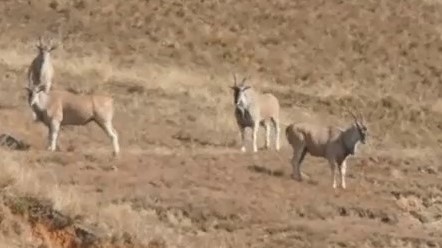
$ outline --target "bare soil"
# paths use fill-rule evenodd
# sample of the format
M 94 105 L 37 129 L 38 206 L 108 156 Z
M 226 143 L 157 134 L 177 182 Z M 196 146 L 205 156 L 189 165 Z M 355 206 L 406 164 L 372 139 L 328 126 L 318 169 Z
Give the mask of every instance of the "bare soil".
M 4 0 L 0 6 L 0 133 L 8 134 L 31 145 L 26 151 L 1 150 L 0 244 L 4 247 L 308 247 L 442 247 L 442 194 L 442 99 L 442 40 L 441 36 L 442 6 L 439 1 L 419 0 L 341 1 L 337 0 L 219 1 L 99 0 L 42 0 L 38 1 Z M 368 144 L 359 146 L 359 154 L 349 159 L 347 190 L 332 189 L 329 169 L 325 160 L 307 156 L 303 169 L 310 179 L 300 183 L 290 179 L 291 151 L 282 133 L 282 151 L 262 150 L 255 154 L 239 152 L 239 134 L 233 117 L 232 94 L 228 86 L 232 84 L 232 72 L 251 77 L 250 83 L 260 91 L 275 93 L 282 106 L 282 129 L 293 121 L 311 121 L 344 126 L 352 121 L 344 109 L 356 109 L 366 117 L 369 129 Z M 60 40 L 62 45 L 52 53 L 55 70 L 54 87 L 84 93 L 101 93 L 111 95 L 115 100 L 115 126 L 120 136 L 122 154 L 118 160 L 111 157 L 111 142 L 97 126 L 63 127 L 60 138 L 61 152 L 46 152 L 47 130 L 42 124 L 33 123 L 23 88 L 26 84 L 26 69 L 36 54 L 35 43 L 40 33 Z

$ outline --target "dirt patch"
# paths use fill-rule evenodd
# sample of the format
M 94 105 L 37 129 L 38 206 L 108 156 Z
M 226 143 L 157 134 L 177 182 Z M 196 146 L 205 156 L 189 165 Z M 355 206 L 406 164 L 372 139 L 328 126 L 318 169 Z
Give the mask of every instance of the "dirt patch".
M 10 208 L 12 213 L 21 217 L 31 225 L 33 236 L 41 242 L 41 243 L 50 247 L 57 247 L 70 248 L 91 245 L 98 240 L 93 235 L 83 230 L 80 230 L 74 226 L 73 221 L 70 217 L 68 217 L 53 209 L 50 203 L 31 197 L 20 197 L 16 198 L 10 198 L 6 199 L 6 205 Z M 81 233 L 85 235 L 76 236 Z
M 214 247 L 437 247 L 440 243 L 441 159 L 442 129 L 441 102 L 441 37 L 442 5 L 434 1 L 391 0 L 369 1 L 312 0 L 248 1 L 186 1 L 96 0 L 84 1 L 42 0 L 38 2 L 5 0 L 0 7 L 0 82 L 0 109 L 1 133 L 13 135 L 8 144 L 14 149 L 19 148 L 21 139 L 31 146 L 24 153 L 2 148 L 1 188 L 6 192 L 16 192 L 16 198 L 4 201 L 15 214 L 12 221 L 1 222 L 0 238 L 14 240 L 27 226 L 39 243 L 61 247 Z M 283 134 L 281 151 L 240 152 L 238 129 L 233 116 L 232 96 L 229 87 L 232 73 L 251 76 L 249 83 L 261 91 L 274 93 L 281 102 L 282 124 L 312 120 L 328 125 L 348 125 L 351 120 L 344 110 L 350 108 L 360 110 L 368 121 L 369 141 L 348 162 L 347 190 L 330 188 L 330 169 L 324 159 L 306 158 L 303 170 L 315 181 L 297 182 L 289 178 L 291 153 Z M 26 67 L 37 53 L 34 42 L 40 33 L 60 39 L 63 43 L 52 55 L 55 68 L 54 86 L 80 94 L 99 93 L 111 95 L 115 101 L 115 128 L 119 134 L 122 153 L 119 159 L 110 159 L 111 141 L 96 125 L 62 128 L 59 139 L 66 149 L 47 153 L 47 127 L 32 121 L 25 93 Z M 260 131 L 258 145 L 264 144 Z

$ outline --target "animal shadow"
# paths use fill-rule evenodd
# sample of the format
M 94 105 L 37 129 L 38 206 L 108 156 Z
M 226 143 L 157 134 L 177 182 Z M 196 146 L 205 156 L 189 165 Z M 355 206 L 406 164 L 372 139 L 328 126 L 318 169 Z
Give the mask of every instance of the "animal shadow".
M 251 165 L 247 167 L 248 169 L 249 170 L 253 172 L 264 174 L 276 177 L 282 177 L 284 176 L 284 172 L 281 170 L 272 170 L 262 166 L 256 165 Z

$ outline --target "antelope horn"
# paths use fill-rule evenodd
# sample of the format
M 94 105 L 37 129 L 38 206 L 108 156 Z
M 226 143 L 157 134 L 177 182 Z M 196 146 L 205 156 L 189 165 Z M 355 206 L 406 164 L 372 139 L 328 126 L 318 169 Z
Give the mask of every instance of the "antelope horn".
M 346 113 L 347 112 L 353 117 L 354 121 L 356 121 L 357 123 L 358 119 L 354 113 L 352 113 L 354 112 L 348 109 L 346 109 Z
M 236 74 L 234 73 L 232 73 L 234 82 L 234 86 L 237 86 L 237 81 Z

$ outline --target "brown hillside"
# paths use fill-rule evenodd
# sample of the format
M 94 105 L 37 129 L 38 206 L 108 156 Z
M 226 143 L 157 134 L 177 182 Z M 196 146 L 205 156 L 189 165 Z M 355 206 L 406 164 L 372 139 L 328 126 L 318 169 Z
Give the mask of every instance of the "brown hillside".
M 1 155 L 0 243 L 7 247 L 81 247 L 158 247 L 442 247 L 440 231 L 442 191 L 440 173 L 442 169 L 442 38 L 442 6 L 438 1 L 384 0 L 375 1 L 301 0 L 256 1 L 206 0 L 169 1 L 143 0 L 57 0 L 4 0 L 0 6 L 0 109 L 1 133 L 9 133 L 30 143 L 32 150 L 19 152 L 2 150 Z M 283 151 L 261 151 L 257 154 L 239 153 L 239 136 L 232 112 L 232 98 L 229 86 L 232 82 L 231 72 L 251 76 L 251 84 L 262 91 L 273 92 L 281 101 L 284 126 L 290 122 L 310 120 L 330 124 L 343 125 L 352 119 L 345 112 L 346 108 L 361 110 L 369 124 L 369 144 L 360 147 L 360 153 L 349 161 L 348 190 L 330 190 L 330 171 L 325 160 L 307 157 L 303 169 L 312 179 L 300 184 L 290 179 L 290 150 L 282 134 Z M 36 53 L 34 43 L 40 33 L 59 39 L 63 45 L 53 53 L 55 71 L 55 87 L 86 93 L 96 92 L 113 95 L 116 107 L 115 125 L 121 140 L 122 156 L 118 161 L 110 159 L 111 143 L 97 126 L 63 128 L 60 139 L 62 151 L 53 153 L 45 151 L 47 131 L 41 124 L 32 123 L 25 96 L 26 70 Z

